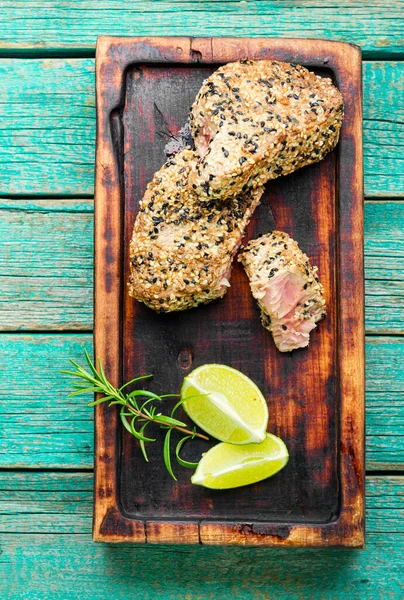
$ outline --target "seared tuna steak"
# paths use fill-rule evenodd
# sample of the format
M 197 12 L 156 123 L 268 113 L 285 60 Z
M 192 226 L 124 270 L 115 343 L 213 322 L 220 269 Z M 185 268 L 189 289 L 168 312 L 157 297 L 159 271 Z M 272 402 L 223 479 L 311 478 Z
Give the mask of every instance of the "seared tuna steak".
M 254 187 L 261 186 L 271 179 L 288 174 L 304 166 L 320 161 L 337 144 L 343 115 L 343 100 L 341 94 L 329 78 L 323 78 L 299 65 L 265 60 L 259 61 L 245 60 L 224 65 L 211 75 L 203 84 L 194 102 L 190 116 L 190 126 L 200 160 L 192 177 L 195 192 L 205 201 L 215 198 L 221 199 L 237 194 L 248 186 Z
M 189 176 L 196 164 L 196 154 L 186 148 L 169 160 L 154 176 L 143 197 L 135 223 L 130 248 L 130 260 L 131 270 L 129 284 L 129 294 L 156 311 L 163 312 L 184 310 L 224 296 L 228 288 L 233 258 L 239 246 L 246 227 L 261 197 L 262 187 L 220 202 L 212 201 L 201 204 L 189 182 Z

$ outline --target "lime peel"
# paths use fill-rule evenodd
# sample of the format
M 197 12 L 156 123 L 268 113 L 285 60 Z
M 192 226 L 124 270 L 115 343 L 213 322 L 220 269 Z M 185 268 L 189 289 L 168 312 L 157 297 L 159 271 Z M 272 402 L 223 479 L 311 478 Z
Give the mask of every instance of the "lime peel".
M 287 464 L 289 456 L 287 448 L 281 439 L 272 434 L 267 434 L 265 440 L 260 444 L 235 445 L 226 443 L 219 443 L 204 454 L 194 474 L 191 478 L 191 483 L 213 489 L 227 489 L 234 488 L 255 483 L 272 476 L 278 472 Z
M 243 428 L 251 434 L 250 442 L 261 443 L 265 438 L 265 432 L 255 430 L 248 426 L 237 412 L 232 406 L 224 394 L 214 391 L 208 391 L 203 388 L 191 377 L 187 375 L 186 379 L 189 384 L 200 392 L 204 396 L 208 396 L 213 405 L 221 411 L 224 415 L 228 416 L 231 420 L 242 428 Z
M 266 401 L 256 384 L 244 374 L 229 366 L 217 364 L 200 366 L 185 378 L 181 391 L 181 398 L 185 412 L 200 427 L 214 437 L 222 441 L 235 444 L 260 443 L 264 441 L 268 420 L 268 411 Z

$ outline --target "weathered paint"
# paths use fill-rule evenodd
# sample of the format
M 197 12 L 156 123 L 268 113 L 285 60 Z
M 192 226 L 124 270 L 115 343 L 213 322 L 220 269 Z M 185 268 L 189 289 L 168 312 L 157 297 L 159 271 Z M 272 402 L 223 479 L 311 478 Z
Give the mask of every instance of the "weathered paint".
M 1 52 L 13 55 L 28 51 L 40 53 L 83 52 L 94 51 L 97 35 L 156 36 L 173 35 L 208 36 L 212 35 L 221 36 L 313 37 L 350 42 L 361 46 L 365 57 L 393 57 L 403 52 L 402 28 L 399 16 L 403 4 L 398 0 L 373 0 L 372 4 L 364 0 L 345 0 L 338 3 L 320 3 L 316 0 L 307 0 L 298 3 L 291 0 L 285 0 L 281 2 L 249 0 L 240 1 L 228 0 L 197 2 L 190 0 L 147 2 L 143 0 L 129 0 L 123 4 L 120 0 L 86 0 L 79 2 L 63 2 L 52 0 L 44 3 L 33 0 L 18 0 L 4 3 L 0 20 L 2 35 L 0 46 Z
M 82 361 L 84 347 L 92 349 L 92 336 L 79 334 L 0 334 L 0 417 L 8 425 L 0 437 L 0 451 L 2 466 L 9 468 L 93 468 L 93 411 L 86 406 L 88 397 L 80 396 L 67 400 L 66 396 L 69 390 L 69 377 L 60 375 L 59 370 L 68 367 L 68 358 Z M 366 346 L 367 370 L 367 469 L 404 469 L 404 439 L 402 390 L 404 386 L 404 341 L 400 338 L 369 337 Z
M 12 599 L 80 598 L 203 599 L 276 599 L 395 598 L 403 597 L 402 484 L 384 476 L 373 486 L 373 477 L 367 479 L 367 547 L 364 551 L 270 550 L 170 547 L 149 548 L 105 547 L 90 542 L 91 474 L 35 474 L 44 483 L 32 482 L 33 474 L 5 472 L 0 485 L 0 497 L 9 505 L 1 507 L 0 560 L 3 568 L 0 595 Z M 329 6 L 310 0 L 303 3 L 242 1 L 200 2 L 186 0 L 145 3 L 141 0 L 120 0 L 72 2 L 3 2 L 0 18 L 2 33 L 0 49 L 4 56 L 93 53 L 97 34 L 140 35 L 241 35 L 317 37 L 348 41 L 361 45 L 365 58 L 403 58 L 402 1 L 344 2 Z M 55 61 L 9 61 L 1 64 L 3 99 L 0 159 L 0 193 L 44 195 L 51 194 L 92 194 L 94 126 L 93 61 L 61 60 L 55 70 Z M 6 425 L 1 434 L 2 462 L 13 468 L 23 461 L 29 466 L 91 467 L 91 417 L 81 400 L 67 404 L 61 378 L 49 366 L 54 359 L 63 367 L 68 356 L 80 357 L 83 344 L 91 347 L 91 336 L 50 335 L 38 355 L 32 336 L 2 336 L 0 367 L 1 388 L 12 401 L 8 408 L 3 395 L 1 409 Z M 402 63 L 364 63 L 366 189 L 368 196 L 395 197 L 403 196 L 402 129 Z M 401 339 L 372 338 L 367 343 L 367 446 L 368 468 L 403 468 L 403 395 L 403 353 Z M 367 308 L 367 331 L 402 332 L 402 253 L 399 236 L 403 226 L 398 207 L 381 217 L 376 207 L 371 220 L 366 206 Z M 57 310 L 41 301 L 40 282 L 33 295 L 38 294 L 37 317 L 44 327 L 63 327 L 70 321 L 86 327 L 92 324 L 82 304 L 64 318 L 69 306 L 63 301 Z M 13 424 L 26 399 L 38 411 L 28 413 L 31 420 L 43 418 L 40 428 L 30 436 L 28 419 L 17 428 Z M 51 429 L 46 413 L 59 407 L 62 431 L 61 445 L 57 444 L 57 430 Z M 10 258 L 2 264 L 2 276 L 13 270 Z M 10 319 L 18 327 L 27 321 L 15 314 Z M 33 366 L 33 385 L 27 390 L 29 369 Z M 42 454 L 41 447 L 50 430 L 48 445 Z M 19 287 L 15 270 L 11 285 Z M 13 303 L 18 297 L 8 288 Z M 77 268 L 87 274 L 84 262 Z M 83 289 L 90 289 L 87 275 Z M 71 428 L 74 414 L 78 420 Z
M 28 330 L 91 330 L 93 323 L 93 201 L 61 200 L 12 200 L 2 199 L 0 203 L 0 286 L 2 290 L 0 301 L 0 327 L 3 331 Z M 402 258 L 404 250 L 404 240 L 401 232 L 404 227 L 404 202 L 368 201 L 365 205 L 365 241 L 366 329 L 368 333 L 404 333 L 404 270 Z
M 401 576 L 404 566 L 402 503 L 404 491 L 404 477 L 367 477 L 367 544 L 364 550 L 263 549 L 190 546 L 143 546 L 94 544 L 91 539 L 92 474 L 6 474 L 0 475 L 0 542 L 1 546 L 0 561 L 0 596 L 11 600 L 60 598 L 84 600 L 118 598 L 140 600 L 273 600 L 332 600 L 346 598 L 354 600 L 402 599 L 404 588 Z
M 61 534 L 89 534 L 91 530 L 92 511 L 93 473 L 13 472 L 0 472 L 0 533 L 17 534 L 29 533 L 42 534 L 52 533 Z M 368 533 L 404 533 L 404 521 L 402 517 L 402 505 L 404 498 L 404 476 L 374 476 L 368 475 L 366 482 L 366 516 Z
M 0 74 L 2 85 L 3 102 L 0 106 L 0 117 L 2 121 L 2 143 L 0 149 L 0 195 L 16 194 L 47 195 L 92 195 L 94 180 L 95 103 L 94 92 L 94 59 L 9 60 L 0 59 Z M 404 164 L 402 158 L 404 64 L 400 62 L 367 62 L 363 64 L 364 118 L 365 193 L 372 197 L 399 197 L 404 195 Z

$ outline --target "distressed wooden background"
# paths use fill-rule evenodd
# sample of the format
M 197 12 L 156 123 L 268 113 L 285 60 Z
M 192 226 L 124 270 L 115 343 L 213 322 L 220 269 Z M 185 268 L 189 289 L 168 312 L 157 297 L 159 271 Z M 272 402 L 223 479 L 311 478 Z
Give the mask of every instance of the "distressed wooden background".
M 234 1 L 42 0 L 0 0 L 0 415 L 0 597 L 16 599 L 198 599 L 401 599 L 404 595 L 404 326 L 404 6 L 403 0 L 341 0 L 338 4 L 313 0 Z M 316 37 L 357 43 L 363 50 L 364 101 L 367 406 L 367 546 L 363 551 L 259 549 L 190 547 L 147 547 L 95 545 L 91 541 L 92 483 L 92 416 L 84 397 L 66 400 L 68 383 L 59 373 L 70 357 L 81 358 L 83 347 L 92 348 L 93 173 L 95 126 L 94 71 L 95 39 L 99 35 L 216 35 Z

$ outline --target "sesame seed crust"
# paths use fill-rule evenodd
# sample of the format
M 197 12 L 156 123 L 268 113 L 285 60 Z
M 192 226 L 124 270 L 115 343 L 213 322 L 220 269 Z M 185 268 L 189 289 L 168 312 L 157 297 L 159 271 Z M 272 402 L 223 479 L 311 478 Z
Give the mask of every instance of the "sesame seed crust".
M 318 268 L 312 266 L 308 257 L 299 247 L 297 243 L 285 232 L 275 231 L 251 241 L 239 253 L 238 259 L 243 265 L 249 280 L 252 293 L 256 299 L 261 311 L 262 325 L 272 333 L 275 343 L 280 351 L 288 351 L 309 345 L 309 331 L 326 315 L 326 305 L 323 286 L 320 282 L 317 274 Z M 274 306 L 280 307 L 279 299 L 282 294 L 287 294 L 287 287 L 281 285 L 290 277 L 289 282 L 293 281 L 296 304 L 292 300 L 290 313 L 285 313 L 280 310 L 275 310 Z M 268 302 L 267 291 L 277 285 L 277 302 Z
M 154 176 L 147 188 L 139 208 L 130 245 L 130 262 L 129 295 L 142 302 L 157 312 L 167 312 L 184 310 L 224 296 L 228 287 L 232 260 L 237 250 L 246 227 L 262 195 L 262 188 L 257 188 L 223 201 L 200 202 L 188 178 L 198 162 L 195 152 L 187 148 L 170 159 Z
M 321 77 L 299 65 L 274 61 L 261 61 L 245 60 L 224 65 L 204 81 L 191 110 L 190 127 L 200 159 L 191 177 L 196 192 L 201 200 L 221 199 L 240 192 L 246 186 L 255 187 L 264 185 L 267 181 L 292 172 L 302 167 L 322 160 L 337 144 L 343 116 L 343 97 L 330 79 Z

